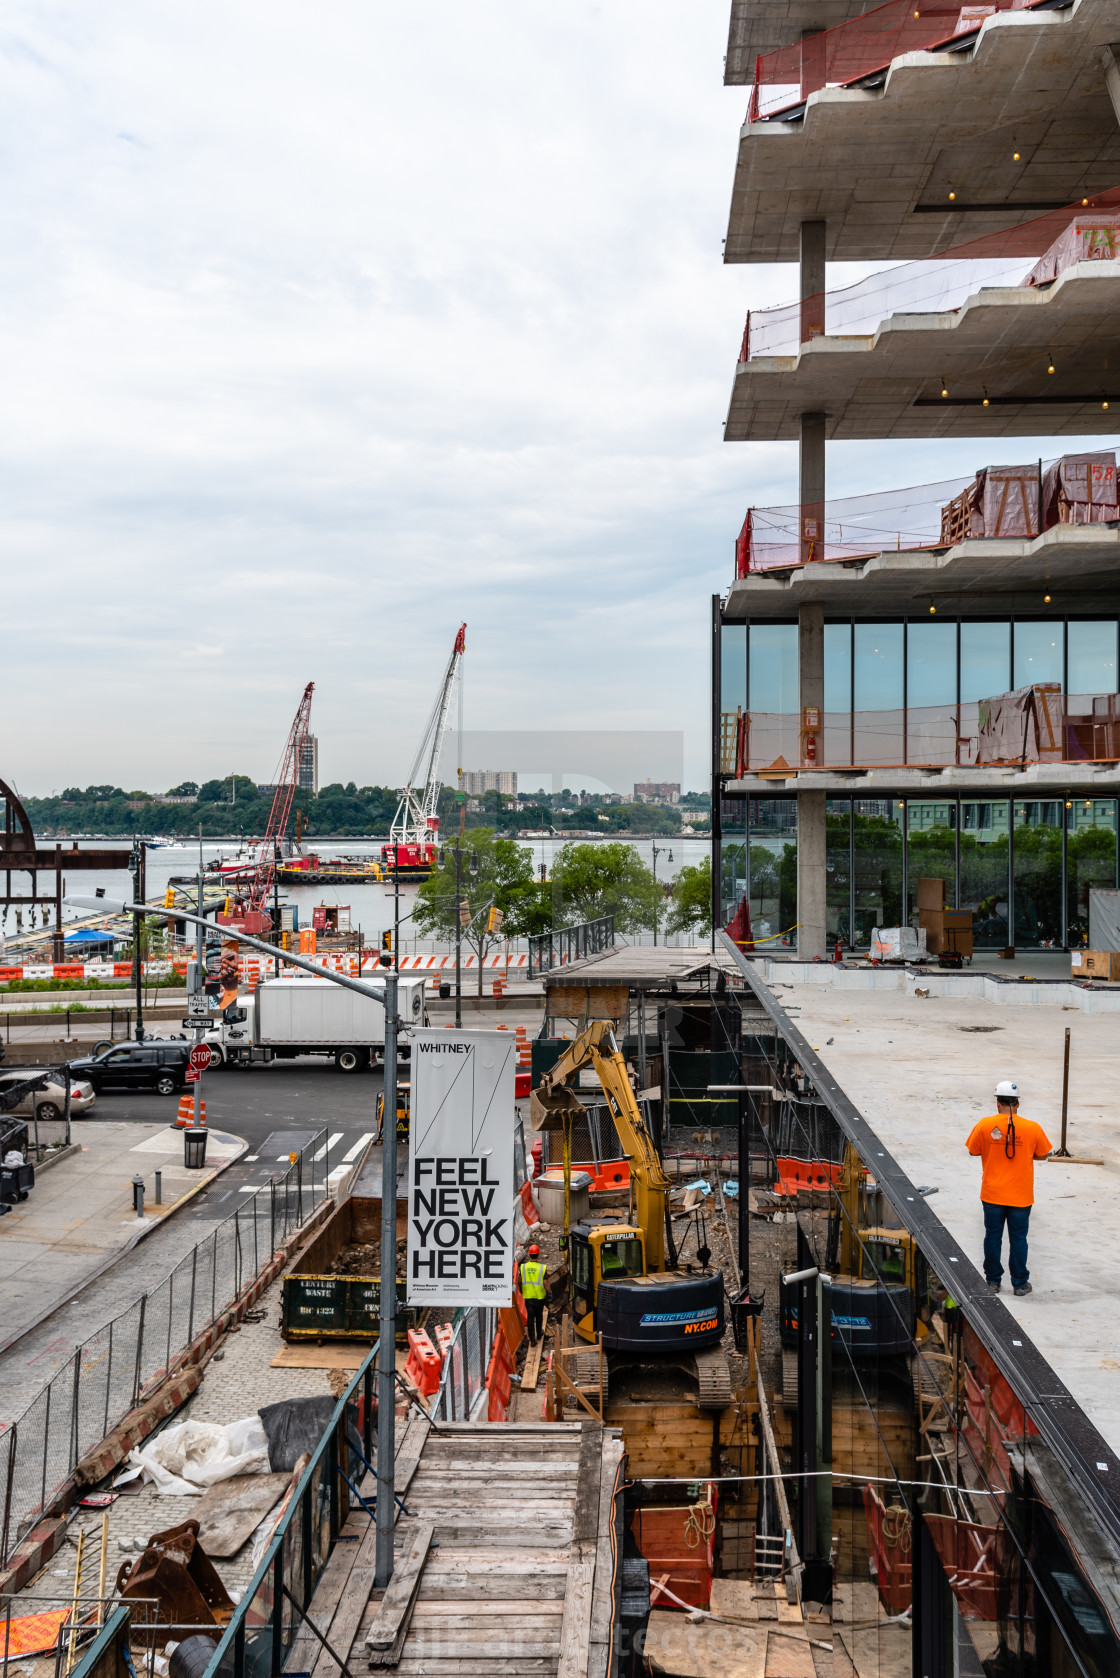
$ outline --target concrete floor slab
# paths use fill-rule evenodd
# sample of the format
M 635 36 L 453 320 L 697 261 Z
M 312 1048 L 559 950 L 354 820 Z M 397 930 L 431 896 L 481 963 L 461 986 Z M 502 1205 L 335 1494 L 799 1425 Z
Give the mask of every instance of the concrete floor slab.
M 802 221 L 825 219 L 828 261 L 931 257 L 964 242 L 1021 226 L 1024 235 L 999 254 L 1042 255 L 1028 224 L 1044 211 L 1107 191 L 1120 181 L 1120 132 L 1105 85 L 1098 54 L 1116 35 L 1115 12 L 1107 0 L 1076 0 L 1067 11 L 1007 11 L 985 20 L 974 48 L 956 53 L 914 52 L 895 59 L 879 89 L 827 88 L 809 95 L 802 119 L 745 123 L 741 131 L 725 250 L 727 263 L 796 262 Z
M 804 36 L 830 29 L 868 10 L 866 0 L 732 0 L 724 78 L 725 85 L 753 84 L 757 57 L 797 41 Z
M 1120 297 L 1120 260 L 1079 262 L 1065 269 L 1047 290 L 1017 286 L 984 288 L 953 311 L 891 314 L 872 335 L 816 337 L 793 355 L 754 357 L 738 364 L 725 430 L 727 441 L 797 440 L 804 412 L 825 412 L 828 440 L 903 437 L 1002 437 L 1059 433 L 1113 435 L 1120 410 L 1120 378 L 1114 374 L 1120 342 L 1116 308 Z
M 964 1142 L 976 1121 L 994 1111 L 994 1087 L 999 1078 L 1015 1078 L 1022 1092 L 1022 1113 L 1039 1121 L 1056 1147 L 1059 1139 L 1064 1032 L 1072 1030 L 1069 1121 L 1070 1151 L 1101 1164 L 1047 1162 L 1036 1167 L 1036 1200 L 1029 1237 L 1033 1295 L 1017 1300 L 1005 1284 L 1004 1303 L 1112 1447 L 1120 1450 L 1120 1359 L 1110 1327 L 1120 1287 L 1120 1147 L 1113 1093 L 1120 1078 L 1120 1038 L 1114 1017 L 1037 1007 L 1030 986 L 1005 987 L 1032 1006 L 998 1005 L 975 993 L 943 996 L 791 982 L 784 978 L 774 991 L 831 1073 L 913 1181 L 938 1188 L 931 1209 L 981 1268 L 983 1232 L 979 1162 L 967 1154 Z

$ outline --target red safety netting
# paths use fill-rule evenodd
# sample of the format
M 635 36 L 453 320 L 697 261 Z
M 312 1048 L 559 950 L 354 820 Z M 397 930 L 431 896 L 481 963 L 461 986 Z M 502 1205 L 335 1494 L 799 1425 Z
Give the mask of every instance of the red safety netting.
M 846 287 L 748 313 L 739 362 L 758 357 L 796 354 L 799 346 L 818 336 L 871 335 L 895 312 L 954 312 L 979 290 L 1006 287 L 1046 287 L 1063 271 L 1077 262 L 1115 260 L 1120 254 L 1120 210 L 1102 206 L 1079 209 L 1072 206 L 1036 219 L 1014 231 L 1020 244 L 1034 245 L 1035 249 L 1002 255 L 976 250 L 1005 235 L 959 245 L 934 258 L 890 266 Z M 1031 266 L 1031 257 L 1044 239 L 1050 241 Z
M 894 59 L 905 53 L 933 49 L 979 32 L 986 19 L 1002 11 L 1031 9 L 1039 0 L 990 0 L 990 4 L 933 6 L 918 0 L 889 0 L 886 4 L 841 24 L 759 57 L 747 117 L 748 122 L 772 118 L 802 103 L 811 93 L 827 86 L 845 86 L 886 69 Z
M 854 497 L 838 498 L 808 511 L 797 504 L 749 509 L 736 542 L 736 576 L 814 562 L 861 558 L 884 552 L 952 546 L 966 539 L 1032 537 L 1057 524 L 1106 522 L 1120 518 L 1115 450 L 1105 450 L 1019 464 L 984 467 L 973 476 Z
M 776 775 L 792 769 L 1011 766 L 1043 762 L 1077 764 L 1120 761 L 1120 694 L 1063 695 L 1056 684 L 1036 684 L 980 701 L 939 706 L 822 712 L 810 746 L 798 714 L 756 711 L 744 716 L 744 750 L 735 775 L 769 772 Z

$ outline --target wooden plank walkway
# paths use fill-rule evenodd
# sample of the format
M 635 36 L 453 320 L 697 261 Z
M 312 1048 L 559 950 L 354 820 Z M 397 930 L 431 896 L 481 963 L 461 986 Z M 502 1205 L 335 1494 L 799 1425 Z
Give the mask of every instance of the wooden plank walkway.
M 511 1678 L 606 1678 L 615 1623 L 616 1571 L 621 1552 L 620 1501 L 613 1496 L 621 1475 L 623 1448 L 619 1433 L 589 1420 L 563 1423 L 411 1423 L 397 1450 L 398 1475 L 416 1462 L 396 1531 L 396 1556 L 402 1562 L 426 1525 L 434 1529 L 396 1666 L 385 1669 L 406 1678 L 496 1678 L 508 1671 Z M 314 1599 L 311 1613 L 334 1650 L 356 1676 L 369 1670 L 367 1641 L 382 1595 L 373 1589 L 373 1528 L 358 1542 L 338 1545 Z M 300 1668 L 316 1678 L 340 1678 L 338 1665 L 322 1649 Z

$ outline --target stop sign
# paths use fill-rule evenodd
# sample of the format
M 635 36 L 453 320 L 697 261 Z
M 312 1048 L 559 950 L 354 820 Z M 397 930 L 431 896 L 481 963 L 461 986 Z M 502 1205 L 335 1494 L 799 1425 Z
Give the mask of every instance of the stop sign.
M 209 1045 L 202 1043 L 193 1046 L 190 1051 L 189 1062 L 190 1068 L 199 1073 L 205 1071 L 210 1064 L 212 1057 L 212 1052 Z

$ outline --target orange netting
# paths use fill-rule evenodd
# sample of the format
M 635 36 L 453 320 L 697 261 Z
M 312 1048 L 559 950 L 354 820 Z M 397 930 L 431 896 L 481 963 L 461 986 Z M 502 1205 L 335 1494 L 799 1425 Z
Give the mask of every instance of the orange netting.
M 1103 523 L 1120 518 L 1114 449 L 1017 464 L 984 467 L 972 477 L 828 501 L 807 520 L 800 504 L 749 509 L 736 541 L 736 576 L 819 561 L 869 557 L 877 553 L 954 546 L 964 539 L 1033 537 L 1059 523 Z M 812 534 L 806 542 L 806 523 L 812 524 Z
M 841 24 L 759 57 L 747 117 L 748 123 L 786 115 L 813 92 L 827 86 L 846 86 L 887 69 L 895 58 L 905 53 L 966 44 L 975 38 L 987 18 L 1003 11 L 1032 9 L 1039 0 L 989 0 L 989 4 L 935 6 L 909 0 L 889 0 L 886 4 Z
M 756 711 L 742 717 L 743 739 L 735 776 L 800 767 L 853 769 L 917 767 L 1022 766 L 1033 763 L 1084 763 L 1120 761 L 1120 694 L 1063 695 L 1058 684 L 1037 683 L 982 700 L 937 706 L 822 712 L 809 755 L 798 714 Z

